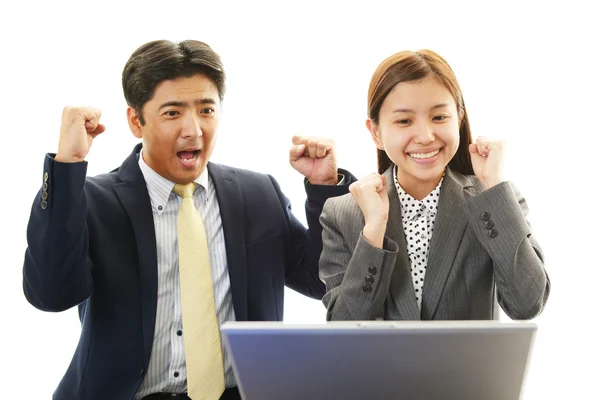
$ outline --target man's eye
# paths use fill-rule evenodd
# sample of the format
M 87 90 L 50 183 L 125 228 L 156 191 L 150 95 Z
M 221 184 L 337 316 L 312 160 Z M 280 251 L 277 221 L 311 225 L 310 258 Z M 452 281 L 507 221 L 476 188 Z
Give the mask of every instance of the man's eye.
M 213 114 L 215 110 L 212 108 L 206 108 L 201 111 L 202 114 L 210 115 Z
M 169 116 L 170 117 L 174 117 L 178 115 L 179 114 L 178 111 L 172 110 L 168 111 L 166 111 L 163 115 Z

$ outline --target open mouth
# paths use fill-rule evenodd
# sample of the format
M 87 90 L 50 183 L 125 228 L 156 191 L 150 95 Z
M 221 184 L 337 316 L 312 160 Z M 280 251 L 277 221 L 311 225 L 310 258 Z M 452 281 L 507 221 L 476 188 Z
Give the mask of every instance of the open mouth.
M 440 151 L 440 149 L 425 153 L 409 153 L 409 154 L 412 158 L 419 159 L 426 159 L 431 158 L 437 155 Z
M 200 153 L 200 152 L 199 148 L 195 150 L 187 150 L 178 152 L 177 155 L 184 163 L 191 163 L 195 162 L 198 157 Z

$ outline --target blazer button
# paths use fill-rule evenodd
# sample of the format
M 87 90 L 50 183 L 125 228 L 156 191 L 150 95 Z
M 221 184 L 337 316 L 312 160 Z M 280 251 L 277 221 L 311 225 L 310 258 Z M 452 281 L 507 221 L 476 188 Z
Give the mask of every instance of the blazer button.
M 47 182 L 49 177 L 48 172 L 45 172 L 44 175 L 44 182 Z
M 143 377 L 145 373 L 145 368 L 142 368 L 140 371 L 140 377 Z
M 481 212 L 480 218 L 483 220 L 489 220 L 490 218 L 490 213 L 488 212 L 483 212 L 482 214 Z
M 492 220 L 488 220 L 484 222 L 485 227 L 489 229 L 493 228 L 494 226 L 494 222 Z
M 372 275 L 376 275 L 377 271 L 376 267 L 370 266 L 368 268 L 368 273 Z
M 372 286 L 369 284 L 365 284 L 363 287 L 363 291 L 368 293 L 372 291 Z
M 374 283 L 374 277 L 371 275 L 367 275 L 365 278 L 365 282 L 368 284 L 370 284 Z
M 43 200 L 47 200 L 48 196 L 48 193 L 45 191 L 43 191 L 41 197 Z
M 494 229 L 492 229 L 488 231 L 489 236 L 493 238 L 497 236 L 498 235 L 498 231 Z
M 45 182 L 44 182 L 42 187 L 43 189 L 43 191 L 47 191 L 48 188 L 48 184 Z
M 47 207 L 47 203 L 44 199 L 41 203 L 41 208 L 45 210 Z

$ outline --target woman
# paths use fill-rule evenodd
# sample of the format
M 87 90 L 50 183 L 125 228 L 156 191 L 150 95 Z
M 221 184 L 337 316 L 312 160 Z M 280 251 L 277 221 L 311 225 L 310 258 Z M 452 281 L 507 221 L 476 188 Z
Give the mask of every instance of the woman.
M 528 209 L 524 199 L 502 176 L 503 142 L 483 137 L 472 143 L 468 118 L 462 94 L 454 73 L 444 59 L 432 51 L 424 50 L 417 52 L 400 52 L 383 61 L 373 75 L 369 89 L 367 127 L 377 148 L 379 173 L 367 176 L 350 186 L 350 194 L 328 200 L 321 216 L 324 246 L 320 261 L 320 274 L 328 289 L 323 301 L 327 308 L 327 320 L 437 320 L 498 319 L 498 303 L 511 319 L 531 319 L 541 312 L 548 298 L 550 283 L 544 268 L 543 255 L 526 219 Z

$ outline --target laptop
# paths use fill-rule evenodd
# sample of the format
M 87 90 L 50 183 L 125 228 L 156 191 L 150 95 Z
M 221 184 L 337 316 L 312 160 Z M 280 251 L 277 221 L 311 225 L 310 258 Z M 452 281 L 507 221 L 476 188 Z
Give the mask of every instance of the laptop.
M 308 325 L 296 325 L 279 322 L 229 322 L 220 327 L 233 362 L 233 367 L 242 398 L 246 400 L 304 400 L 335 399 L 351 400 L 400 399 L 416 399 L 507 400 L 520 399 L 537 328 L 536 324 L 527 322 L 466 321 L 355 321 Z

